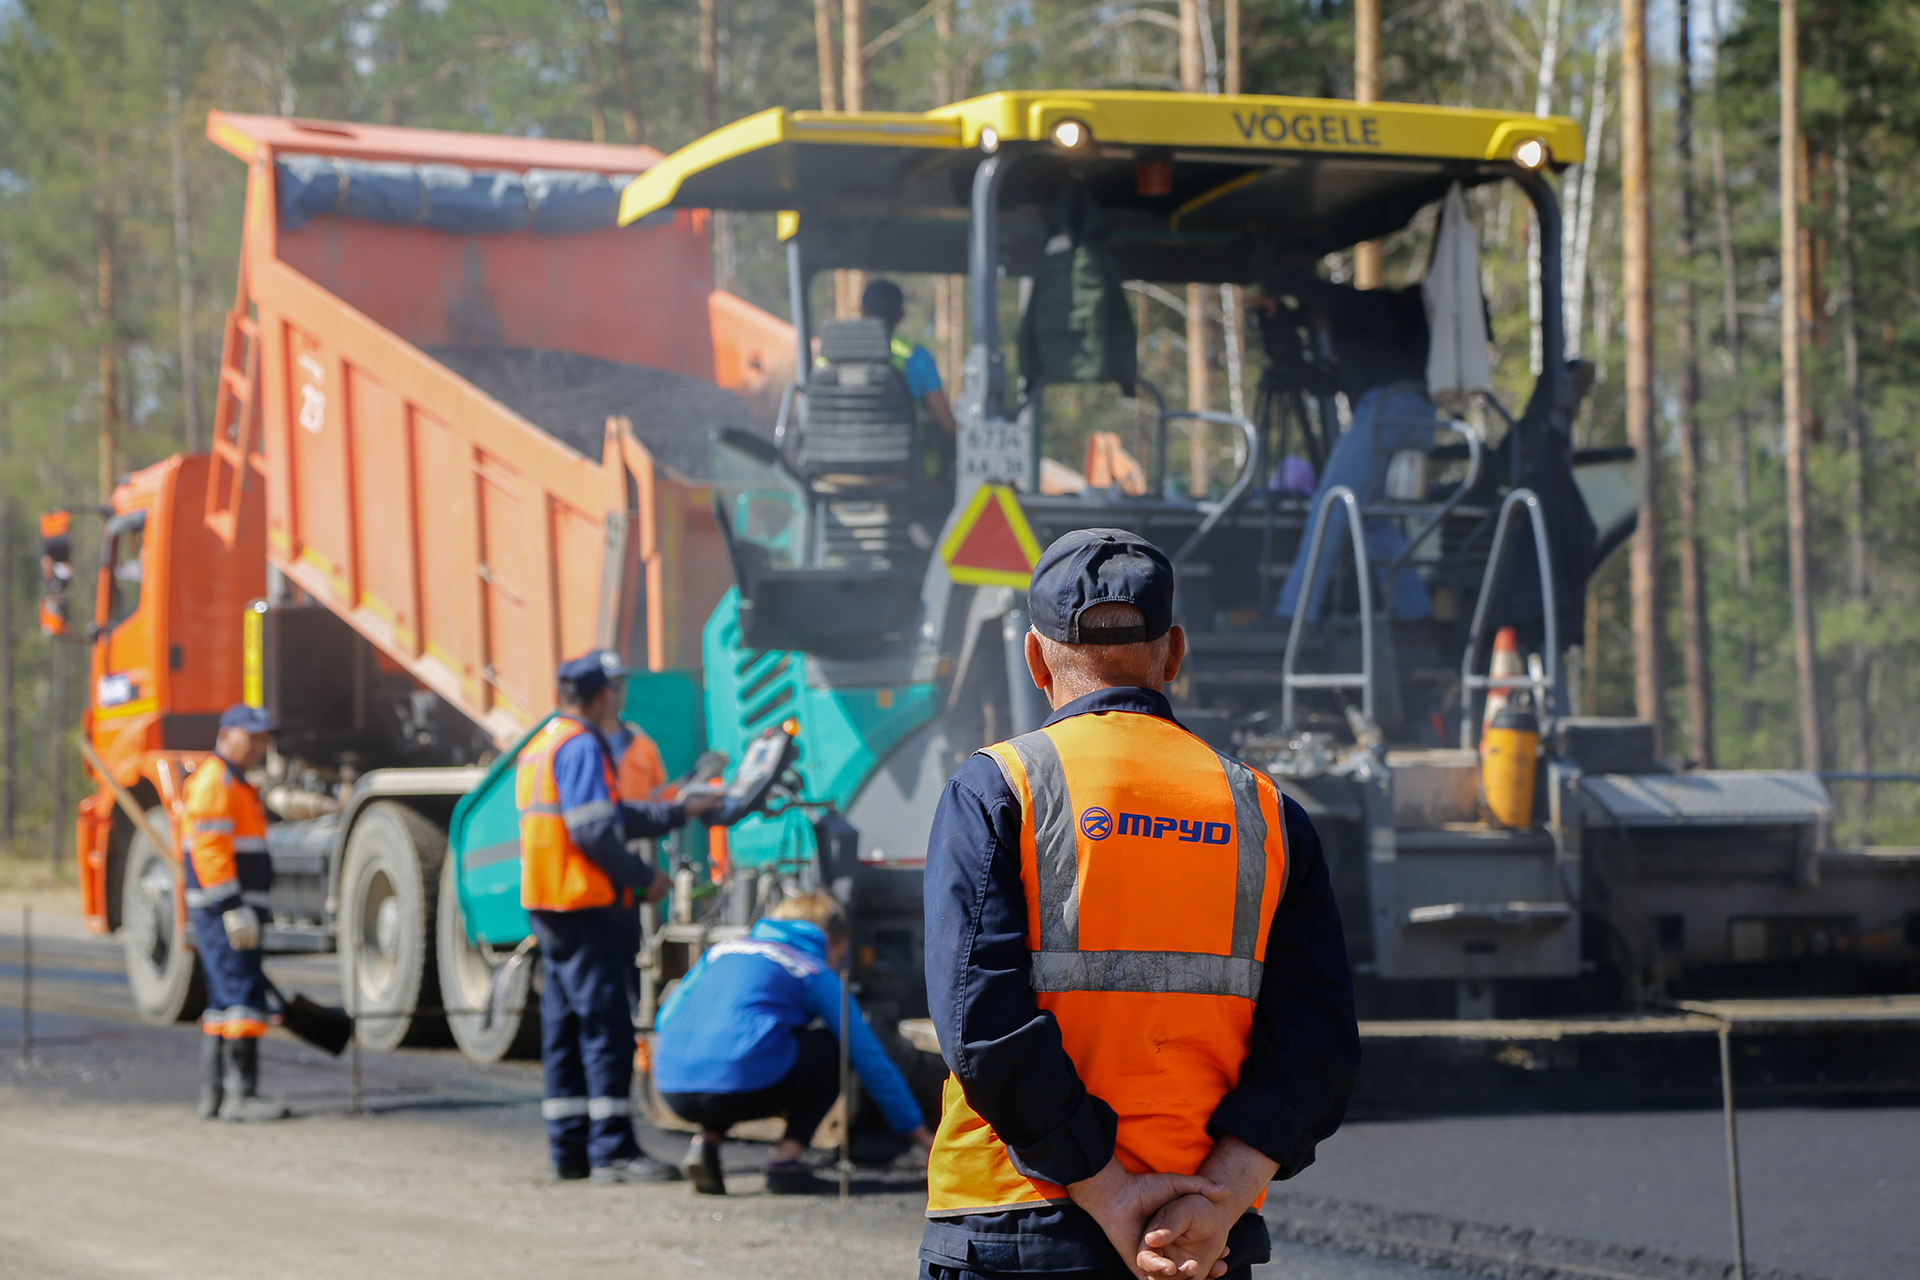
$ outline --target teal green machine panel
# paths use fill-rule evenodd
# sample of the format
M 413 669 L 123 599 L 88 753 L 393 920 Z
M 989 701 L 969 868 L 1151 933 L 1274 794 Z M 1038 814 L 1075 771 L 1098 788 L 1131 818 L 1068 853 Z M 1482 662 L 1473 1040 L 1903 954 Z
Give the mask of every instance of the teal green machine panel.
M 869 775 L 903 740 L 935 716 L 939 708 L 938 688 L 928 683 L 815 686 L 808 682 L 806 657 L 799 653 L 747 650 L 740 643 L 738 590 L 729 590 L 709 620 L 703 634 L 703 663 L 706 674 L 706 721 L 708 746 L 738 761 L 747 742 L 767 728 L 792 718 L 799 726 L 796 770 L 803 781 L 803 800 L 847 808 Z M 814 841 L 810 820 L 797 810 L 769 816 L 752 815 L 729 832 L 729 855 L 735 865 L 753 867 L 792 864 L 813 857 Z

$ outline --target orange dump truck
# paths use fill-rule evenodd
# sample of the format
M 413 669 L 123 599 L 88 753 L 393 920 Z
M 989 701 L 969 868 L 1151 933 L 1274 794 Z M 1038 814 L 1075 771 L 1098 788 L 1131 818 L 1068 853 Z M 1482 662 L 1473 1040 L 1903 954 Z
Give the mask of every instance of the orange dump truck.
M 129 976 L 141 1011 L 155 1021 L 194 1017 L 203 998 L 182 908 L 174 827 L 186 775 L 211 747 L 218 711 L 240 699 L 268 706 L 283 724 L 267 787 L 276 875 L 269 950 L 339 951 L 363 1042 L 381 1046 L 437 1033 L 444 985 L 483 978 L 497 958 L 476 952 L 441 886 L 448 815 L 493 755 L 545 717 L 558 660 L 598 645 L 618 648 L 638 670 L 631 704 L 673 767 L 697 753 L 700 628 L 731 580 L 704 479 L 709 432 L 722 426 L 764 430 L 794 369 L 791 327 L 713 286 L 705 213 L 680 211 L 642 228 L 615 227 L 620 189 L 660 154 L 624 147 L 212 113 L 207 135 L 249 166 L 237 301 L 227 320 L 212 454 L 173 457 L 124 480 L 105 524 L 93 620 L 87 738 L 112 777 L 79 805 L 77 844 L 84 906 L 91 928 L 124 932 Z M 494 1057 L 506 1031 L 468 1019 L 474 1053 Z M 140 808 L 172 849 L 156 848 L 127 810 Z

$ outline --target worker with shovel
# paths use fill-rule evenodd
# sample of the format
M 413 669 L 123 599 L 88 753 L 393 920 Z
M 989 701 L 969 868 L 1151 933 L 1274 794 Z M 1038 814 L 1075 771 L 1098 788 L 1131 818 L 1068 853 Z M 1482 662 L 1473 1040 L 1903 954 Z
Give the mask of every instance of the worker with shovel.
M 273 873 L 266 845 L 267 820 L 264 804 L 245 772 L 263 762 L 275 724 L 264 710 L 242 704 L 229 707 L 220 718 L 214 753 L 194 770 L 185 788 L 185 895 L 207 989 L 208 1006 L 202 1017 L 203 1051 L 199 1116 L 234 1121 L 274 1120 L 286 1117 L 285 1107 L 258 1097 L 259 1044 L 269 1028 L 268 983 L 263 969 L 261 908 L 265 907 Z
M 626 841 L 660 836 L 720 804 L 718 795 L 696 794 L 676 802 L 623 802 L 612 752 L 600 729 L 624 671 L 614 655 L 598 652 L 564 663 L 558 671 L 558 713 L 521 751 L 516 780 L 521 842 L 522 900 L 544 957 L 545 983 L 541 1004 L 544 1101 L 553 1179 L 619 1184 L 677 1180 L 678 1170 L 641 1153 L 629 1117 L 634 1041 L 625 974 L 635 963 L 631 924 L 636 895 L 653 905 L 664 898 L 671 881 L 627 849 Z

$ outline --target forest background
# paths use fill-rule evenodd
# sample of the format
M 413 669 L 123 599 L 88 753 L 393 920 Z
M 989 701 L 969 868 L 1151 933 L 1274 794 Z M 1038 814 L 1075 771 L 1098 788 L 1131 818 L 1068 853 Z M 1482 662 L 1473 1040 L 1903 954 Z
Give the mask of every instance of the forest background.
M 648 144 L 668 152 L 715 125 L 774 104 L 811 109 L 847 83 L 823 84 L 815 6 L 791 0 L 0 0 L 0 846 L 58 858 L 77 791 L 82 654 L 38 634 L 35 512 L 98 503 L 102 481 L 184 449 L 204 448 L 213 407 L 222 317 L 232 298 L 244 170 L 204 139 L 207 109 Z M 1663 569 L 1671 753 L 1725 767 L 1798 764 L 1781 459 L 1778 7 L 1763 0 L 1657 0 L 1650 8 L 1657 418 L 1669 477 L 1683 452 L 1698 458 L 1699 509 L 1687 524 L 1667 483 Z M 1920 8 L 1893 0 L 1803 2 L 1802 325 L 1807 341 L 1813 572 L 1824 767 L 1892 771 L 1920 769 L 1920 723 L 1899 711 L 1920 693 L 1920 393 L 1905 382 L 1920 347 Z M 1559 178 L 1573 233 L 1566 285 L 1570 352 L 1596 365 L 1596 387 L 1577 424 L 1582 447 L 1624 443 L 1618 9 L 1597 0 L 1383 0 L 1381 99 L 1570 114 L 1588 131 L 1588 161 Z M 1178 0 L 856 0 L 867 109 L 914 110 L 993 89 L 1039 86 L 1175 89 L 1182 83 Z M 1351 0 L 1239 0 L 1239 80 L 1245 92 L 1350 98 L 1355 90 Z M 1529 384 L 1528 212 L 1516 194 L 1475 193 L 1501 392 L 1516 404 Z M 1579 669 L 1583 710 L 1632 715 L 1635 681 L 1624 550 L 1595 576 Z M 1837 783 L 1843 840 L 1920 841 L 1920 787 Z M 785 304 L 769 228 L 736 218 L 716 245 L 717 278 L 777 313 Z M 1187 396 L 1187 326 L 1174 290 L 1141 293 L 1143 359 L 1174 400 Z M 1677 564 L 1690 539 L 1704 568 L 1702 669 L 1688 670 Z M 1226 0 L 1197 3 L 1208 84 L 1229 83 Z M 948 363 L 958 343 L 925 289 L 915 291 L 907 325 Z M 1418 227 L 1386 246 L 1386 283 L 1411 283 L 1425 264 Z M 1230 398 L 1216 303 L 1207 393 L 1221 407 Z M 92 563 L 97 520 L 76 520 L 76 565 Z M 846 12 L 833 0 L 828 30 L 843 42 Z M 1337 254 L 1327 273 L 1346 279 L 1353 263 Z M 117 443 L 101 458 L 103 423 Z

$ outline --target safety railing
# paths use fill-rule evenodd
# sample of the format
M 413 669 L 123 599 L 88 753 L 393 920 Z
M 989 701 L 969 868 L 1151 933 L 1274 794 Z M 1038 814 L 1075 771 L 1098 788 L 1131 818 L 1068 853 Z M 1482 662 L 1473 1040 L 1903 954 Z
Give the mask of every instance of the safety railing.
M 1165 424 L 1174 420 L 1188 420 L 1234 426 L 1242 432 L 1246 452 L 1239 475 L 1221 500 L 1171 557 L 1171 563 L 1176 571 L 1187 557 L 1201 545 L 1219 523 L 1230 514 L 1253 484 L 1260 466 L 1257 429 L 1249 419 L 1225 413 L 1210 411 L 1163 411 L 1160 416 L 1160 433 L 1163 444 L 1161 462 L 1164 471 L 1164 448 Z
M 1372 579 L 1367 556 L 1360 503 L 1352 488 L 1343 485 L 1330 488 L 1323 496 L 1314 515 L 1304 573 L 1289 632 L 1282 667 L 1282 727 L 1294 728 L 1294 696 L 1297 689 L 1362 690 L 1362 712 L 1369 723 L 1375 723 Z M 1312 601 L 1329 516 L 1336 503 L 1344 507 L 1355 564 L 1362 648 L 1361 670 L 1355 672 L 1301 673 L 1295 670 L 1300 640 Z
M 1557 630 L 1557 603 L 1546 523 L 1540 500 L 1530 488 L 1513 489 L 1502 503 L 1462 659 L 1461 678 L 1461 746 L 1476 744 L 1482 695 L 1491 690 L 1529 689 L 1534 695 L 1536 709 L 1544 716 L 1564 714 Z M 1541 675 L 1497 676 L 1477 673 L 1473 668 L 1486 640 L 1488 620 L 1499 587 L 1514 529 L 1514 511 L 1525 508 L 1534 540 L 1544 618 L 1544 651 Z

